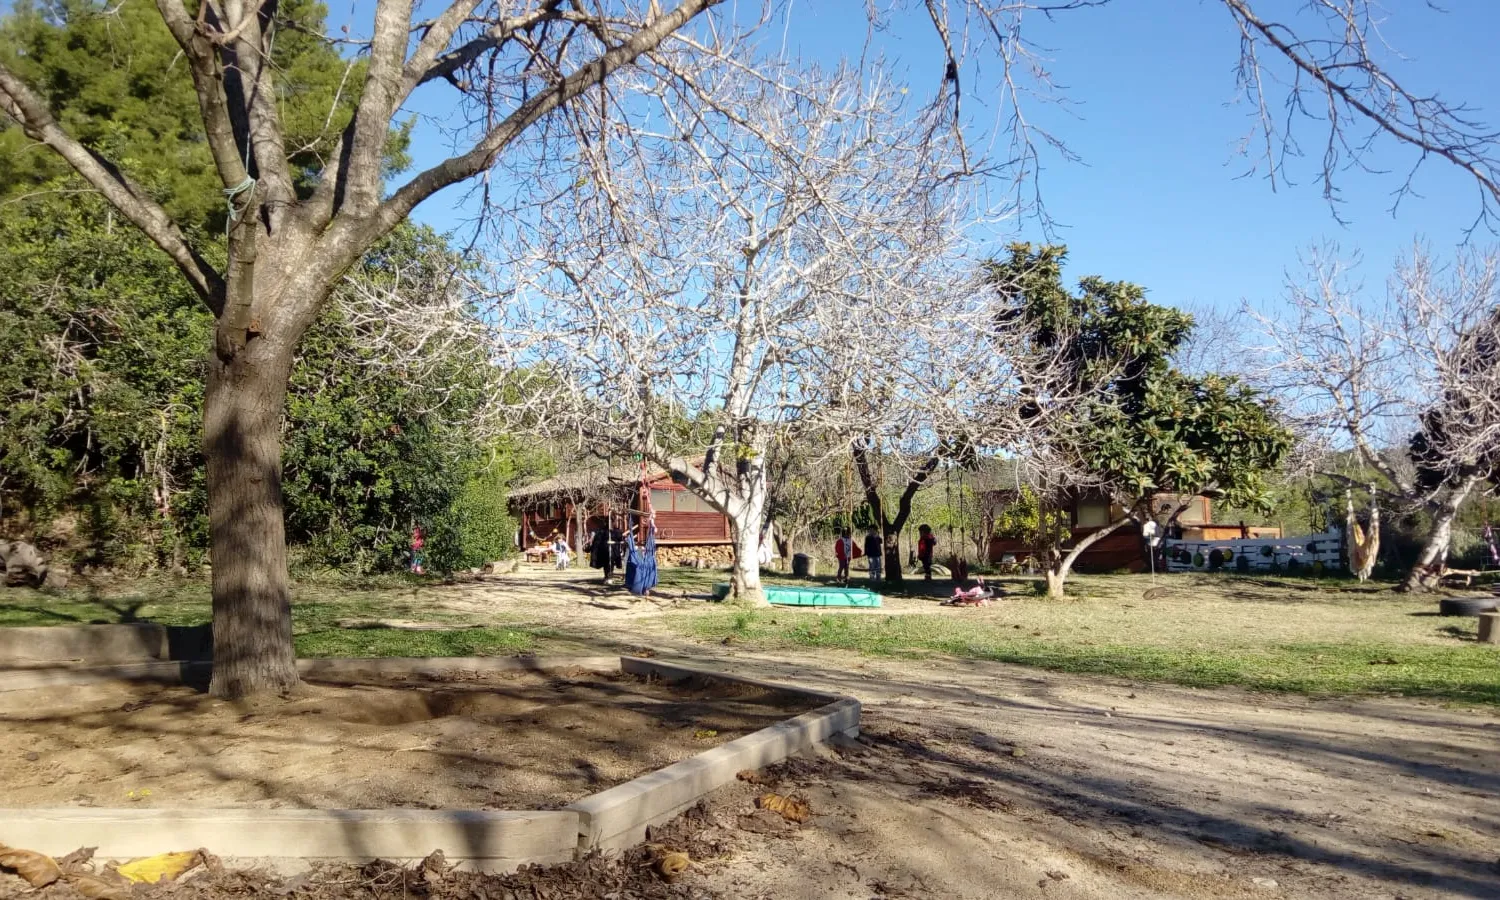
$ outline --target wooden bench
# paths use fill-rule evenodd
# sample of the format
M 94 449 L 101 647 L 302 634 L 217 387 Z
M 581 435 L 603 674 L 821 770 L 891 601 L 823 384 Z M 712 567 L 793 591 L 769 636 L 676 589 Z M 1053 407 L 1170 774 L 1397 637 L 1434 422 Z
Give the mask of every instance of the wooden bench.
M 1439 584 L 1468 587 L 1472 585 L 1474 578 L 1488 573 L 1477 570 L 1454 569 L 1445 567 L 1439 577 Z

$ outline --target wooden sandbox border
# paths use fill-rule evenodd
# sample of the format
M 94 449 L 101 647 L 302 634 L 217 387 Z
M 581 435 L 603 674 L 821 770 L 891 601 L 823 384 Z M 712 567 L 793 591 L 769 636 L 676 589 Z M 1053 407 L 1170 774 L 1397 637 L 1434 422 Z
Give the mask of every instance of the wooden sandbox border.
M 363 862 L 377 857 L 402 862 L 416 861 L 440 848 L 447 859 L 484 871 L 510 871 L 525 863 L 562 863 L 596 849 L 622 849 L 644 840 L 648 827 L 665 822 L 747 769 L 757 769 L 840 735 L 857 736 L 861 707 L 857 699 L 659 660 L 627 657 L 328 658 L 298 660 L 299 671 L 309 679 L 423 676 L 458 673 L 614 671 L 672 682 L 693 679 L 748 685 L 822 703 L 817 709 L 772 725 L 553 811 L 379 809 L 375 810 L 92 808 L 0 808 L 0 842 L 59 856 L 82 846 L 95 846 L 100 859 L 124 859 L 202 847 L 228 861 L 261 863 L 285 870 L 325 861 Z M 0 672 L 0 692 L 121 680 L 177 683 L 206 677 L 207 662 L 142 662 L 90 668 L 53 667 Z

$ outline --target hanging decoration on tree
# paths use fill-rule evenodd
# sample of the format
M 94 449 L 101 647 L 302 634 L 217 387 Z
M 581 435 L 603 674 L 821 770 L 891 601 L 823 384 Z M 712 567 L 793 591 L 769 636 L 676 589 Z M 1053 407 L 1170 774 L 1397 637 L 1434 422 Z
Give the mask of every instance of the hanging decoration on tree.
M 1361 582 L 1368 580 L 1373 571 L 1379 548 L 1379 508 L 1372 484 L 1371 489 L 1371 506 L 1369 530 L 1367 534 L 1360 526 L 1354 511 L 1352 492 L 1346 490 L 1346 510 L 1350 568 Z

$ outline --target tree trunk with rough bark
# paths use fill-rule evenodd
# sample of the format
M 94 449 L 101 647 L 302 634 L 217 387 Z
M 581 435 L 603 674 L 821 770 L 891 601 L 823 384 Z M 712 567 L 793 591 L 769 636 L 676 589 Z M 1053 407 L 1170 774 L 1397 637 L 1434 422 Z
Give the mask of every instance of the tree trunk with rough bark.
M 1439 587 L 1442 571 L 1452 538 L 1452 527 L 1457 515 L 1457 504 L 1445 503 L 1435 514 L 1434 522 L 1419 557 L 1407 573 L 1398 589 L 1403 592 L 1425 592 Z
M 884 556 L 882 579 L 886 585 L 900 585 L 904 583 L 903 564 L 901 557 L 899 540 L 901 528 L 904 527 L 904 521 L 898 524 L 885 521 L 883 514 L 878 516 L 881 521 Z
M 284 693 L 299 684 L 293 648 L 283 509 L 280 429 L 291 362 L 291 348 L 256 339 L 226 362 L 211 351 L 204 407 L 204 443 L 212 553 L 213 667 L 210 691 L 214 696 L 231 699 L 257 694 Z

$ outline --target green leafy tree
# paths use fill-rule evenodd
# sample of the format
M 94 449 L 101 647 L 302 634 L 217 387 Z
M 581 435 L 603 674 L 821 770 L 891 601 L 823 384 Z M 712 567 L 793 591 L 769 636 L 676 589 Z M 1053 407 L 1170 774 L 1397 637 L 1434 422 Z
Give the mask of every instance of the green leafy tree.
M 589 9 L 550 2 L 522 11 L 459 0 L 433 15 L 405 0 L 381 0 L 369 10 L 369 42 L 346 63 L 323 32 L 322 7 L 275 2 L 202 3 L 192 10 L 181 0 L 159 0 L 154 13 L 179 50 L 171 65 L 133 68 L 127 48 L 100 47 L 95 68 L 119 75 L 124 97 L 156 91 L 164 108 L 192 92 L 198 121 L 179 133 L 207 149 L 214 174 L 212 197 L 227 197 L 225 230 L 197 230 L 208 210 L 192 199 L 176 210 L 163 203 L 160 171 L 180 165 L 163 151 L 140 157 L 106 139 L 115 110 L 106 103 L 80 102 L 69 70 L 54 68 L 60 47 L 0 51 L 0 108 L 17 132 L 53 152 L 164 252 L 214 319 L 212 351 L 205 353 L 204 420 L 205 483 L 212 545 L 215 663 L 210 690 L 222 698 L 285 691 L 296 684 L 286 558 L 281 426 L 297 346 L 316 324 L 346 272 L 435 192 L 487 172 L 508 147 L 623 67 L 630 66 L 713 4 L 713 0 L 683 0 L 672 9 Z M 454 155 L 389 187 L 389 144 L 409 99 L 422 86 L 453 87 L 475 126 Z M 22 10 L 23 29 L 69 28 L 92 16 L 115 15 L 120 7 L 62 4 Z M 292 60 L 303 40 L 320 65 L 298 67 Z M 327 90 L 331 72 L 339 72 L 336 90 Z M 157 130 L 169 136 L 180 116 Z M 295 101 L 310 98 L 306 116 Z
M 196 435 L 201 421 L 203 361 L 211 322 L 159 252 L 132 230 L 112 222 L 107 206 L 92 196 L 71 194 L 47 194 L 9 205 L 0 225 L 0 489 L 6 517 L 28 527 L 63 515 L 70 533 L 61 539 L 84 548 L 82 563 L 146 565 L 181 561 L 185 550 L 172 506 L 193 466 L 202 464 Z
M 1046 569 L 1048 594 L 1060 598 L 1071 569 L 1084 550 L 1131 522 L 1142 523 L 1151 515 L 1151 501 L 1159 494 L 1212 495 L 1235 507 L 1264 505 L 1273 475 L 1293 444 L 1271 401 L 1230 375 L 1188 376 L 1173 366 L 1172 357 L 1192 331 L 1192 317 L 1178 310 L 1149 303 L 1141 286 L 1089 276 L 1081 280 L 1077 292 L 1066 289 L 1062 277 L 1066 248 L 1015 244 L 1004 259 L 990 263 L 989 279 L 1007 301 L 1004 313 L 1013 332 L 1051 361 L 1044 391 L 1039 380 L 1023 381 L 1022 389 L 1031 391 L 1025 413 L 1034 423 L 1032 446 L 1038 455 L 1040 512 L 1037 538 Z M 1098 492 L 1111 501 L 1113 513 L 1108 524 L 1067 543 L 1054 539 L 1062 530 L 1051 521 L 1084 491 Z
M 111 224 L 109 207 L 91 194 L 49 193 L 11 203 L 0 228 L 0 507 L 26 533 L 46 524 L 59 550 L 76 553 L 75 563 L 132 568 L 193 564 L 207 551 L 206 499 L 200 443 L 203 359 L 213 321 L 161 255 L 133 229 Z M 492 369 L 482 364 L 483 346 L 451 347 L 412 373 L 381 359 L 378 342 L 349 321 L 342 304 L 325 309 L 316 339 L 304 342 L 294 365 L 283 432 L 286 448 L 284 486 L 289 537 L 307 563 L 366 571 L 403 566 L 410 525 L 445 529 L 430 553 L 438 570 L 500 558 L 509 547 L 502 472 L 511 471 L 509 444 L 481 445 L 469 432 L 469 418 L 489 389 Z M 442 241 L 431 232 L 405 226 L 361 262 L 354 275 L 364 282 L 445 274 L 454 263 Z

